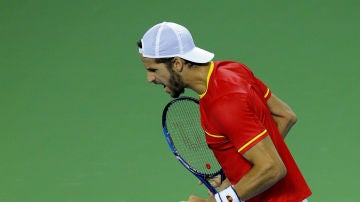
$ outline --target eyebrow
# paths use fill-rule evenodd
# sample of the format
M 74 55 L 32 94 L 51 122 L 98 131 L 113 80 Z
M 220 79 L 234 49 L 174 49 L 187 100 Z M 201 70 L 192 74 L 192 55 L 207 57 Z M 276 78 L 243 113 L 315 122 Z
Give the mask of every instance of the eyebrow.
M 150 67 L 146 67 L 146 70 L 149 71 L 154 71 L 158 69 L 156 68 Z

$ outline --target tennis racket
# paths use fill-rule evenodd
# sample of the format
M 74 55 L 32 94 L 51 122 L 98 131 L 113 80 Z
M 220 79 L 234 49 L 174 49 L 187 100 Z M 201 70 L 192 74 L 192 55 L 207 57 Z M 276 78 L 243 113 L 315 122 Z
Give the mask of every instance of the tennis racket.
M 164 135 L 171 150 L 182 165 L 199 179 L 214 195 L 218 191 L 206 180 L 222 173 L 221 167 L 217 161 L 212 151 L 208 147 L 206 141 L 204 132 L 200 124 L 200 118 L 198 100 L 194 98 L 183 96 L 172 100 L 164 107 L 162 117 L 162 124 Z

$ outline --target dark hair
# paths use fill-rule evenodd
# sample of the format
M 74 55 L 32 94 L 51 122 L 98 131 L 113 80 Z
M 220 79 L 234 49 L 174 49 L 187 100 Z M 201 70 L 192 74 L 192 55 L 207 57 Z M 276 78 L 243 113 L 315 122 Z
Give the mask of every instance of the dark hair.
M 168 58 L 154 58 L 156 63 L 164 63 L 168 65 L 171 64 L 174 58 L 175 57 L 172 57 Z M 210 63 L 198 63 L 186 60 L 182 58 L 185 62 L 185 64 L 189 64 L 189 66 L 194 66 L 192 65 L 201 66 L 205 66 L 209 64 Z M 137 43 L 138 48 L 142 48 L 142 44 L 141 40 L 138 40 Z

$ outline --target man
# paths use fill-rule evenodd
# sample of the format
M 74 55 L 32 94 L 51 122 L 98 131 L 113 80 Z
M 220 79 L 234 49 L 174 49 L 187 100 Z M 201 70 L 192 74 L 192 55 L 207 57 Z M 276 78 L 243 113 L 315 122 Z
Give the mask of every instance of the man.
M 140 57 L 147 72 L 147 80 L 151 83 L 163 85 L 165 91 L 173 97 L 179 97 L 185 88 L 191 89 L 199 95 L 199 106 L 202 126 L 205 132 L 208 145 L 212 149 L 226 176 L 219 189 L 219 193 L 206 199 L 191 195 L 187 201 L 194 202 L 229 201 L 236 202 L 241 201 L 278 202 L 291 201 L 298 202 L 305 201 L 312 194 L 288 149 L 283 139 L 296 121 L 296 116 L 288 105 L 275 96 L 263 82 L 254 76 L 251 70 L 243 64 L 231 61 L 212 61 L 214 54 L 195 46 L 190 32 L 184 27 L 175 23 L 164 22 L 154 26 L 147 31 L 138 43 Z

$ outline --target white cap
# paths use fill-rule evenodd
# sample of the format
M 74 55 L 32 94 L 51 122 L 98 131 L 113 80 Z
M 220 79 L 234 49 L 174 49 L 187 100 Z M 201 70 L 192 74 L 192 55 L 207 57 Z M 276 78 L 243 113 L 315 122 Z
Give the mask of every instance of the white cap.
M 142 44 L 142 48 L 139 49 L 139 51 L 144 57 L 153 58 L 166 58 L 173 57 L 177 56 L 186 60 L 197 63 L 205 63 L 209 62 L 214 58 L 214 54 L 202 49 L 195 46 L 193 39 L 190 32 L 184 27 L 178 24 L 170 22 L 163 22 L 156 25 L 151 28 L 146 32 L 141 40 Z

